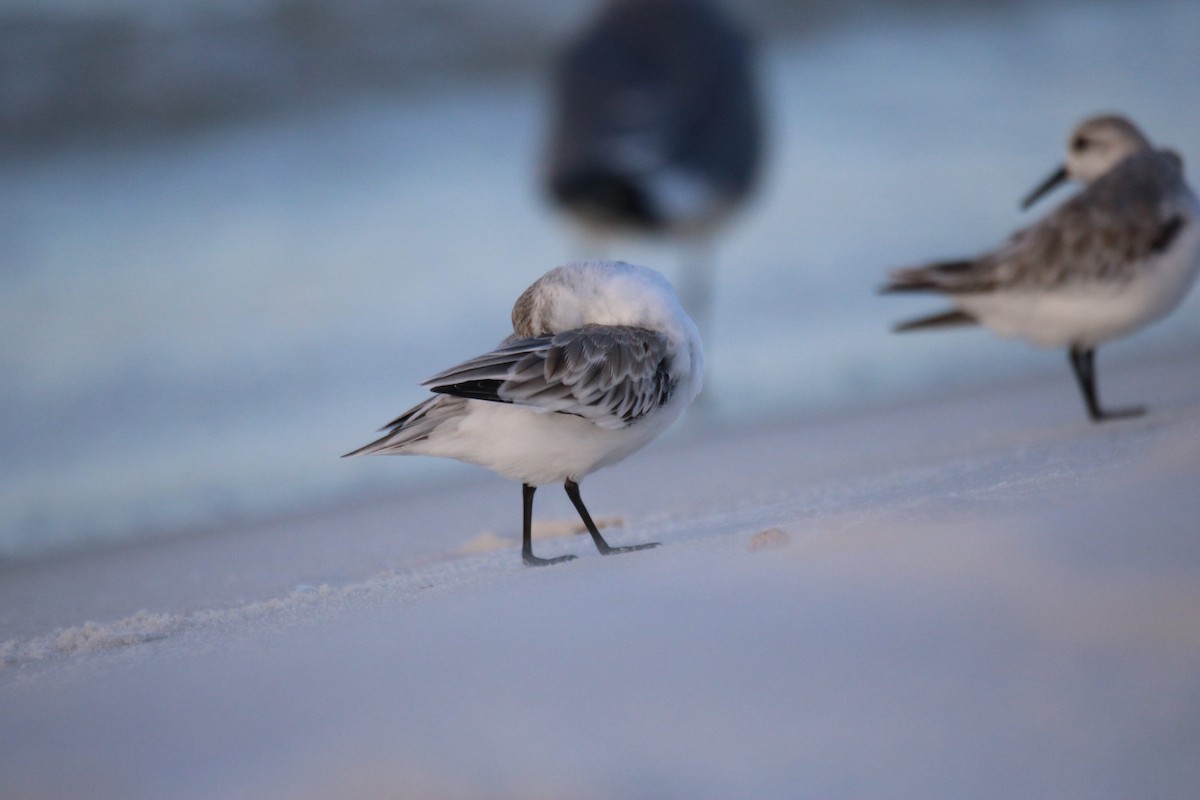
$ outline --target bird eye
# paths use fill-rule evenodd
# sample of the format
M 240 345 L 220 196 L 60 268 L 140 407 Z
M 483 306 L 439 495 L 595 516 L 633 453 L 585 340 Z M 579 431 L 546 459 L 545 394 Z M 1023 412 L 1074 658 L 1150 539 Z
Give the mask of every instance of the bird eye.
M 1088 148 L 1089 142 L 1084 136 L 1076 136 L 1071 143 L 1071 149 L 1077 153 L 1082 152 Z

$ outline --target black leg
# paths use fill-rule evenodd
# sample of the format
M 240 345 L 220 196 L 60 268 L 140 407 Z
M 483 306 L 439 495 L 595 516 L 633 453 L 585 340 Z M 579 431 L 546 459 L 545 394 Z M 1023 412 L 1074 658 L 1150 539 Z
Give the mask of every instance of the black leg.
M 657 546 L 657 542 L 628 546 L 612 547 L 604 540 L 585 506 L 581 497 L 578 484 L 574 481 L 568 479 L 564 484 L 565 491 L 575 507 L 591 536 L 598 551 L 603 555 L 647 549 Z
M 1095 383 L 1094 348 L 1082 349 L 1073 346 L 1069 352 L 1072 367 L 1086 404 L 1091 421 L 1098 423 L 1106 420 L 1139 416 L 1145 413 L 1145 409 L 1140 407 L 1105 411 L 1100 405 Z
M 532 551 L 532 519 L 533 499 L 537 487 L 523 484 L 523 532 L 522 555 L 524 563 L 531 566 L 544 566 L 574 559 L 575 555 L 568 555 L 550 559 L 536 557 Z
M 1094 350 L 1083 350 L 1073 347 L 1069 351 L 1070 359 L 1074 374 L 1084 398 L 1090 418 L 1094 422 L 1102 421 L 1103 416 L 1099 409 L 1096 398 L 1094 382 Z

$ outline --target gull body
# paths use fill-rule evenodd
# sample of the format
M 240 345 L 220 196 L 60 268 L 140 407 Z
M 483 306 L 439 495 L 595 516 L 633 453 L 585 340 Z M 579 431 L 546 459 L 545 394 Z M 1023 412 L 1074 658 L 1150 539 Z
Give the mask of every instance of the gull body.
M 938 292 L 954 302 L 954 310 L 897 325 L 898 332 L 976 322 L 1000 336 L 1021 338 L 1041 347 L 1066 347 L 1092 421 L 1141 414 L 1143 409 L 1105 410 L 1100 405 L 1095 383 L 1094 351 L 1099 345 L 1135 331 L 1168 314 L 1183 300 L 1200 270 L 1200 203 L 1184 180 L 1181 158 L 1172 151 L 1156 149 L 1130 121 L 1113 114 L 1086 119 L 1070 135 L 1066 163 L 1024 199 L 1026 208 L 1064 180 L 1074 179 L 1086 184 L 1082 190 L 1039 221 L 1015 233 L 1003 246 L 977 257 L 893 271 L 884 292 Z
M 578 483 L 589 473 L 622 460 L 664 431 L 696 397 L 702 386 L 704 356 L 699 334 L 666 280 L 653 270 L 619 262 L 578 262 L 550 270 L 524 292 L 513 307 L 513 333 L 494 350 L 450 368 L 424 382 L 436 395 L 417 405 L 385 427 L 386 435 L 347 455 L 392 454 L 450 457 L 485 467 L 523 484 L 525 503 L 522 557 L 530 564 L 554 563 L 531 554 L 532 493 L 541 485 L 562 482 L 602 554 L 640 548 L 611 548 L 604 542 L 579 496 Z
M 757 178 L 761 154 L 762 124 L 749 41 L 734 21 L 710 0 L 609 0 L 565 50 L 554 73 L 546 184 L 551 199 L 590 234 L 598 239 L 635 234 L 663 235 L 680 241 L 695 259 L 683 272 L 681 294 L 690 313 L 705 316 L 710 300 L 708 259 L 702 255 L 714 230 L 747 198 Z

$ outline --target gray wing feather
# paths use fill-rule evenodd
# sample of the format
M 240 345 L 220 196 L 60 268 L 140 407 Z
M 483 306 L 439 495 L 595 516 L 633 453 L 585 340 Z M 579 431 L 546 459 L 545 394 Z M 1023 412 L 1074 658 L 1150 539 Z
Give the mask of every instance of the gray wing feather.
M 1133 156 L 1073 197 L 1040 221 L 1015 233 L 1005 245 L 974 260 L 943 263 L 894 271 L 885 292 L 930 290 L 951 293 L 987 292 L 1006 289 L 1052 288 L 1076 282 L 1130 280 L 1146 259 L 1162 251 L 1185 222 L 1173 202 L 1182 178 L 1177 163 L 1161 152 L 1148 151 Z
M 438 395 L 415 406 L 384 427 L 387 432 L 384 436 L 342 457 L 348 457 L 361 455 L 401 453 L 409 446 L 424 440 L 437 428 L 450 419 L 460 416 L 464 412 L 467 400 L 463 398 L 446 395 Z
M 1069 200 L 1041 222 L 1017 232 L 1007 245 L 993 255 L 995 277 L 1000 284 L 1045 287 L 1080 281 L 1131 280 L 1140 264 L 1161 250 L 1160 241 L 1180 224 L 1177 210 L 1168 200 L 1171 193 L 1161 167 L 1167 165 L 1148 160 L 1156 153 L 1147 153 L 1131 159 Z
M 668 401 L 671 391 L 667 342 L 662 334 L 640 328 L 615 326 L 589 326 L 548 336 L 509 340 L 496 350 L 437 374 L 422 384 L 436 392 L 515 404 L 544 411 L 579 415 L 605 428 L 622 428 Z

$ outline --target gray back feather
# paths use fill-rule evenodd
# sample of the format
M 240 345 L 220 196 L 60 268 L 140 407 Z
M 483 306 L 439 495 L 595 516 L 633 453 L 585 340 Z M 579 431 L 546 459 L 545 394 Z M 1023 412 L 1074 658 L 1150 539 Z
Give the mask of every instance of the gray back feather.
M 549 412 L 567 413 L 582 416 L 605 428 L 621 428 L 667 403 L 672 390 L 668 371 L 669 359 L 667 340 L 662 334 L 636 327 L 612 326 L 587 326 L 549 336 L 508 339 L 500 348 L 433 376 L 423 384 L 434 391 L 514 404 Z
M 1035 224 L 1016 232 L 1005 245 L 972 261 L 948 263 L 895 271 L 887 291 L 927 289 L 949 293 L 973 293 L 1009 290 L 1053 288 L 1069 284 L 1131 280 L 1147 258 L 1161 251 L 1185 222 L 1178 200 L 1184 188 L 1180 160 L 1171 152 L 1146 150 L 1130 157 Z

